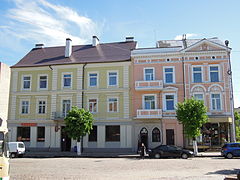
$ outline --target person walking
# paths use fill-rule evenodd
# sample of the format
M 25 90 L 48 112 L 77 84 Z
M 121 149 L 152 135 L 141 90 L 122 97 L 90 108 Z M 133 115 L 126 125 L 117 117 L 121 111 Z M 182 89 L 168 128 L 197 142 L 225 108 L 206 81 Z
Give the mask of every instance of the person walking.
M 140 155 L 141 159 L 144 159 L 145 158 L 146 148 L 144 144 L 145 143 L 142 143 L 140 149 Z

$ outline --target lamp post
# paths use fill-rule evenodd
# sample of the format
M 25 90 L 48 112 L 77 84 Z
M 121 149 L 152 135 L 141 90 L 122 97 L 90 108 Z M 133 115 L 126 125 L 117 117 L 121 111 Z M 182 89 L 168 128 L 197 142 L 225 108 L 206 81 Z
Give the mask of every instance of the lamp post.
M 234 112 L 234 104 L 233 91 L 232 74 L 231 66 L 230 55 L 230 48 L 228 47 L 229 43 L 228 39 L 227 41 L 226 39 L 225 44 L 227 46 L 227 50 L 228 64 L 228 69 L 227 73 L 229 76 L 229 81 L 230 97 L 230 105 L 232 120 L 232 125 L 231 130 L 232 128 L 231 137 L 231 142 L 236 142 L 236 132 Z

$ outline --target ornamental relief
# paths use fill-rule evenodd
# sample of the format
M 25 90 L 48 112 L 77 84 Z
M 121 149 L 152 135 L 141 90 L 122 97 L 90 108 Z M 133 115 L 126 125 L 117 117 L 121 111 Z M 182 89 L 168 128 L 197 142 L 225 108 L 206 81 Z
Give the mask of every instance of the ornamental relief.
M 221 91 L 221 88 L 217 86 L 214 86 L 210 88 L 210 92 L 217 92 Z
M 204 92 L 204 89 L 201 87 L 196 87 L 191 91 L 194 92 Z

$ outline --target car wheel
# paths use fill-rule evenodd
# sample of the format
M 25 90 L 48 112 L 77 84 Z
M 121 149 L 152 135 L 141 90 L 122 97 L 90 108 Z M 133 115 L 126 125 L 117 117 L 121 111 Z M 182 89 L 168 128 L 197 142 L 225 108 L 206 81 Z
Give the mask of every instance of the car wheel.
M 158 159 L 162 156 L 158 153 L 157 153 L 153 156 L 157 159 Z
M 185 153 L 184 152 L 181 156 L 182 159 L 187 159 L 188 157 L 189 156 Z
M 233 154 L 231 153 L 229 153 L 225 156 L 229 159 L 232 159 L 233 158 Z
M 16 156 L 16 154 L 15 153 L 11 153 L 10 157 L 13 158 L 17 157 Z

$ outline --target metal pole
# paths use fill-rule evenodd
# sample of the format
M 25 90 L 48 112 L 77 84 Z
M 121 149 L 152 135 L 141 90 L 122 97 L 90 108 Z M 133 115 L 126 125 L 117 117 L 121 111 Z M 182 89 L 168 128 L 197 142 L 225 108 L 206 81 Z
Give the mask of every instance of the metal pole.
M 230 104 L 231 112 L 232 120 L 232 124 L 231 131 L 232 129 L 231 136 L 231 142 L 236 142 L 236 132 L 234 112 L 234 105 L 233 90 L 232 75 L 231 65 L 230 56 L 230 49 L 228 47 L 229 42 L 227 39 L 225 42 L 225 46 L 226 45 L 228 49 L 227 48 L 228 62 L 228 69 L 227 73 L 229 76 L 229 80 L 230 96 Z

